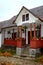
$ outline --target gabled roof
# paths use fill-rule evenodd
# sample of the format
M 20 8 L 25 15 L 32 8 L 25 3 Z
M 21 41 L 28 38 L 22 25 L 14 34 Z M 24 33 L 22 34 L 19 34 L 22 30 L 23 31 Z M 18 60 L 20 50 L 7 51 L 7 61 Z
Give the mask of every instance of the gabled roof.
M 13 25 L 13 21 L 15 21 L 16 17 L 17 16 L 13 16 L 11 19 L 4 21 L 0 22 L 0 28 L 5 28 L 15 26 L 17 26 L 15 22 Z
M 30 9 L 31 13 L 32 13 L 42 21 L 43 21 L 43 6 L 40 6 L 32 9 Z

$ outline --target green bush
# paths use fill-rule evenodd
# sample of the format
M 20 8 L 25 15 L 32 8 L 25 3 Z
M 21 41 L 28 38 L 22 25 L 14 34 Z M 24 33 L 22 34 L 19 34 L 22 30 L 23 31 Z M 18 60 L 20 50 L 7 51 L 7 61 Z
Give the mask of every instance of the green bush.
M 5 52 L 7 51 L 5 49 L 1 49 L 0 52 L 4 53 Z

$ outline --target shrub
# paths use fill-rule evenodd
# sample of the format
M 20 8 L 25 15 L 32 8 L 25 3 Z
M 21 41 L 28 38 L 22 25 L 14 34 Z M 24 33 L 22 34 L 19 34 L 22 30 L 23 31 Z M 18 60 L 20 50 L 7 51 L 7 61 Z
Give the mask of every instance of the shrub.
M 11 53 L 7 52 L 3 53 L 4 56 L 11 56 Z

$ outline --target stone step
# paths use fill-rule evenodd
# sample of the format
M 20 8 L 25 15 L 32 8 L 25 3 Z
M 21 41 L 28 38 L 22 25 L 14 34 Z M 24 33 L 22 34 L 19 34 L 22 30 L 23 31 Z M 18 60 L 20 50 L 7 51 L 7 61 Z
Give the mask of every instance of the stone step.
M 25 46 L 27 47 L 24 47 L 24 49 L 22 53 L 22 55 L 27 56 L 29 55 L 29 46 Z

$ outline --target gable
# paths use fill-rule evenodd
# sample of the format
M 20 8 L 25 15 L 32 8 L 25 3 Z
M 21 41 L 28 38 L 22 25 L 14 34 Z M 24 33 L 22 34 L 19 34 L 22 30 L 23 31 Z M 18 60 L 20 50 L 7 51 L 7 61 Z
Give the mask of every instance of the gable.
M 29 12 L 30 11 L 25 8 L 23 8 L 20 12 L 15 22 L 18 26 L 23 24 L 24 23 L 25 23 L 30 21 L 31 24 L 31 20 L 32 21 L 35 21 L 37 18 Z M 29 14 L 29 20 L 27 21 L 22 21 L 22 15 L 27 15 L 25 14 Z

